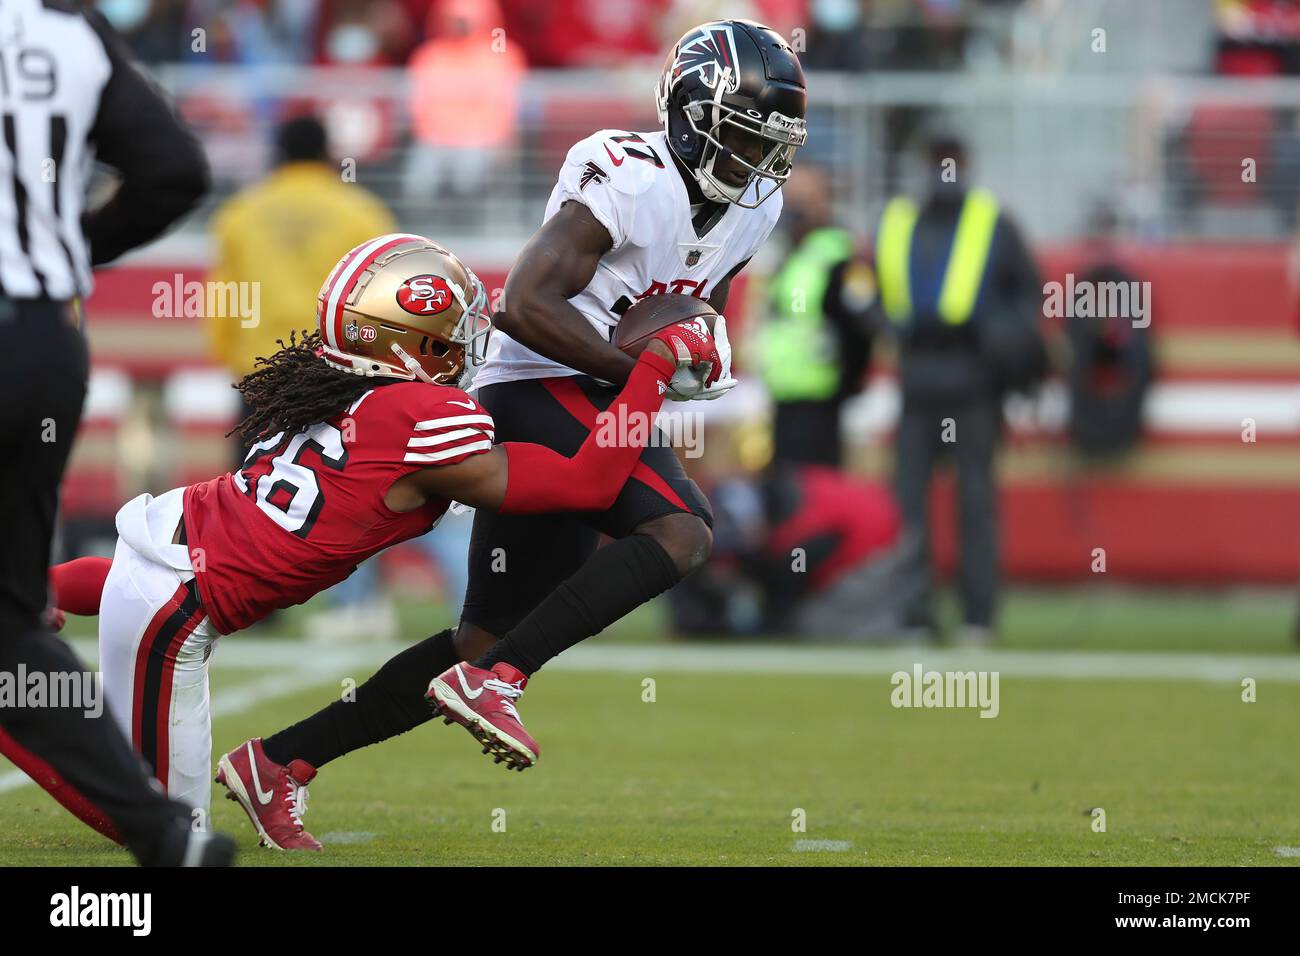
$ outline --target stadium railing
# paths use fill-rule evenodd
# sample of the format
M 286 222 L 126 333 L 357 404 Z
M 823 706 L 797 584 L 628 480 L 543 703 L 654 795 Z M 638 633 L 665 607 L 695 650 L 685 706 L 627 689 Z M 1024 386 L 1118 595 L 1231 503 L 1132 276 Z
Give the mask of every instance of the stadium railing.
M 801 160 L 823 165 L 832 173 L 839 212 L 847 225 L 866 231 L 889 193 L 912 184 L 916 174 L 909 150 L 928 129 L 956 132 L 969 142 L 975 178 L 1001 195 L 1036 240 L 1060 239 L 1082 232 L 1098 205 L 1108 205 L 1143 236 L 1270 239 L 1290 234 L 1300 193 L 1300 80 L 1022 73 L 811 73 L 809 135 Z M 404 182 L 412 156 L 410 74 L 402 69 L 169 65 L 156 71 L 206 143 L 217 179 L 208 209 L 267 168 L 271 128 L 280 117 L 310 108 L 325 117 L 339 161 L 354 161 L 356 178 L 390 203 L 408 229 L 436 227 L 445 235 L 516 241 L 532 231 L 568 146 L 599 128 L 655 129 L 652 71 L 532 71 L 519 86 L 516 134 L 484 158 L 482 186 L 465 197 L 438 190 L 410 190 Z M 189 231 L 202 229 L 201 217 L 190 221 Z

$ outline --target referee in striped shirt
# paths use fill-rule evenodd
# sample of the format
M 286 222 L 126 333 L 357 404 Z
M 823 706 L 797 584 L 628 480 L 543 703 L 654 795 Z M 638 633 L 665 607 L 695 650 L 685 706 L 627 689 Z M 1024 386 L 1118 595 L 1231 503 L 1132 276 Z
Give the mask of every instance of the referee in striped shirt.
M 7 364 L 0 378 L 0 507 L 5 545 L 0 552 L 0 672 L 45 674 L 51 688 L 60 685 L 56 676 L 83 670 L 68 646 L 41 626 L 48 596 L 46 579 L 59 485 L 80 419 L 88 378 L 88 353 L 75 302 L 91 293 L 91 270 L 148 241 L 193 208 L 208 188 L 208 169 L 200 146 L 160 95 L 127 60 L 126 48 L 100 15 L 72 0 L 5 0 L 0 7 L 0 355 Z M 62 777 L 68 802 L 95 808 L 143 865 L 228 865 L 233 857 L 233 841 L 192 825 L 189 807 L 164 797 L 151 786 L 143 765 L 105 711 L 95 718 L 64 700 L 64 706 L 0 707 L 0 729 L 5 749 L 23 769 Z M 93 161 L 115 168 L 121 183 L 106 204 L 87 212 L 82 206 Z

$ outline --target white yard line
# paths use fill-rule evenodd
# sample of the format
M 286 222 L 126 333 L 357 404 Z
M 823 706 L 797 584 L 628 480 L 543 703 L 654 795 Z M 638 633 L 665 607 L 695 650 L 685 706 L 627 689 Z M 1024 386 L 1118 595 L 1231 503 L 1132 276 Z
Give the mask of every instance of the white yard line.
M 835 677 L 886 676 L 900 670 L 910 672 L 918 662 L 926 671 L 998 671 L 1002 678 L 1081 679 L 1167 681 L 1237 684 L 1248 676 L 1264 686 L 1271 684 L 1300 684 L 1300 656 L 1060 651 L 969 651 L 917 648 L 864 648 L 745 644 L 699 644 L 631 645 L 596 641 L 574 648 L 547 665 L 547 671 L 622 673 L 649 676 L 664 673 L 752 675 L 771 674 Z M 348 675 L 362 682 L 386 659 L 407 645 L 389 642 L 340 646 L 319 645 L 291 639 L 241 636 L 224 639 L 213 657 L 213 715 L 218 718 L 247 711 L 259 705 Z M 267 674 L 224 691 L 220 688 L 223 669 L 266 669 Z M 0 775 L 0 794 L 31 782 L 20 770 Z M 86 660 L 94 660 L 94 642 L 74 641 L 75 650 Z
M 755 674 L 777 673 L 812 676 L 876 676 L 911 670 L 918 662 L 928 671 L 971 670 L 998 671 L 1003 677 L 1175 681 L 1237 683 L 1250 676 L 1260 683 L 1300 684 L 1300 656 L 1056 651 L 962 651 L 954 649 L 810 647 L 743 644 L 725 645 L 603 645 L 593 643 L 574 648 L 547 665 L 547 670 L 598 671 L 652 675 L 656 672 Z
M 865 647 L 738 643 L 679 644 L 621 644 L 616 637 L 598 637 L 568 651 L 547 665 L 546 672 L 567 671 L 652 674 L 650 672 L 758 674 L 781 673 L 814 676 L 872 676 L 910 670 L 918 662 L 927 670 L 997 670 L 1004 676 L 1052 679 L 1102 679 L 1236 683 L 1248 676 L 1260 683 L 1300 684 L 1300 655 L 1240 655 L 1176 652 L 963 650 L 916 647 Z M 283 675 L 306 668 L 327 673 L 356 667 L 358 682 L 407 645 L 396 641 L 327 646 L 286 638 L 238 636 L 223 639 L 212 660 L 216 676 L 225 668 L 270 670 Z M 93 642 L 77 641 L 73 648 L 86 659 L 93 658 Z M 268 678 L 271 685 L 284 678 Z

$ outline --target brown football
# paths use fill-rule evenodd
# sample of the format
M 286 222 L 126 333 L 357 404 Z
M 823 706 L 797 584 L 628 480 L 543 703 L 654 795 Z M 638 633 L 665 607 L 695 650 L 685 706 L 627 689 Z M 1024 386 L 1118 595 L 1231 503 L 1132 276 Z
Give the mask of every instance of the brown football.
M 615 346 L 631 356 L 638 356 L 652 335 L 666 326 L 696 318 L 703 318 L 712 333 L 717 315 L 716 311 L 704 300 L 686 294 L 665 294 L 646 297 L 628 309 L 615 327 L 612 341 Z

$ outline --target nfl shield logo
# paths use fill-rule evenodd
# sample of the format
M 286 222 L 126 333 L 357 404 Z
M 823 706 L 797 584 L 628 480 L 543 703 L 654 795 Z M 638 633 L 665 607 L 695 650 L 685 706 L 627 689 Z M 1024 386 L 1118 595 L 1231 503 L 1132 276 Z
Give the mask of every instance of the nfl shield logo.
M 357 341 L 359 337 L 359 332 L 357 324 L 353 322 L 349 322 L 344 327 L 344 335 L 346 340 L 351 341 Z
M 685 258 L 685 263 L 688 268 L 694 267 L 699 261 L 702 254 L 701 250 L 696 249 L 690 251 Z

